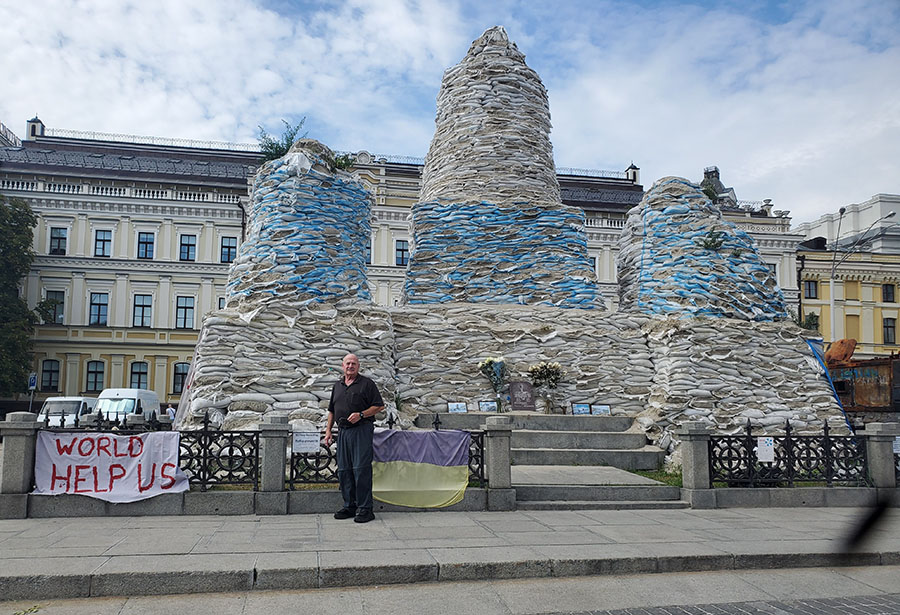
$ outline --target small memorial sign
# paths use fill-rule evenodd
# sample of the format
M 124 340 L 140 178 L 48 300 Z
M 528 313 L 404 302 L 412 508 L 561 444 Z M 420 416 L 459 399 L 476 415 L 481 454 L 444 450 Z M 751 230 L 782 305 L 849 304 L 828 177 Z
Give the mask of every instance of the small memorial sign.
M 320 435 L 318 431 L 298 431 L 293 433 L 292 448 L 292 453 L 317 453 L 320 449 Z
M 497 401 L 479 401 L 479 411 L 484 412 L 497 412 L 498 408 L 497 407 Z
M 572 415 L 587 415 L 591 414 L 591 408 L 590 404 L 586 403 L 572 403 Z
M 533 388 L 530 382 L 517 381 L 515 382 L 510 382 L 509 388 L 510 392 L 510 402 L 512 411 L 535 411 L 535 401 Z
M 591 405 L 590 407 L 592 415 L 611 415 L 611 409 L 609 405 L 604 405 Z
M 448 411 L 451 413 L 467 413 L 467 404 L 464 402 L 448 402 Z

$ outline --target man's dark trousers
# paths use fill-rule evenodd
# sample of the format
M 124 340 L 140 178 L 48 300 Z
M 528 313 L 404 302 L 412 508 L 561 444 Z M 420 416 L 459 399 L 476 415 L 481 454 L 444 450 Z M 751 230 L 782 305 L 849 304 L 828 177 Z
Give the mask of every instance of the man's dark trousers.
M 363 512 L 371 512 L 373 507 L 372 486 L 373 439 L 374 429 L 374 423 L 366 420 L 356 426 L 340 428 L 337 446 L 338 476 L 345 509 L 357 510 L 357 515 Z

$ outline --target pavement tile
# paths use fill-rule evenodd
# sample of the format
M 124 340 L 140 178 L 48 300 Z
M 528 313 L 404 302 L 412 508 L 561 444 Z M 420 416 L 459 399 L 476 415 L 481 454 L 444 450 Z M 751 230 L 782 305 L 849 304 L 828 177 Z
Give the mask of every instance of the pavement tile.
M 365 608 L 361 591 L 356 588 L 343 588 L 324 591 L 277 591 L 251 592 L 247 594 L 243 613 L 250 615 L 270 613 L 300 614 L 307 615 L 363 615 L 374 612 Z
M 585 510 L 579 512 L 590 520 L 593 525 L 650 525 L 659 524 L 659 521 L 648 517 L 642 516 L 639 511 L 608 511 Z
M 486 583 L 469 583 L 464 592 L 459 590 L 455 584 L 434 583 L 415 586 L 371 588 L 361 594 L 362 602 L 367 613 L 398 615 L 444 615 L 448 613 L 476 613 L 480 615 L 508 615 L 510 611 L 494 590 L 492 586 Z
M 842 575 L 854 580 L 865 584 L 875 590 L 891 593 L 896 593 L 900 584 L 900 566 L 896 565 L 890 566 L 866 567 L 853 567 L 841 568 L 838 572 Z
M 398 539 L 403 540 L 436 539 L 450 539 L 464 537 L 468 539 L 485 539 L 494 537 L 494 533 L 482 527 L 477 526 L 469 527 L 462 531 L 460 530 L 460 526 L 424 527 L 416 526 L 418 527 L 406 527 L 395 529 L 394 533 Z
M 626 543 L 675 542 L 682 542 L 701 541 L 705 539 L 705 531 L 693 531 L 661 525 L 645 526 L 601 526 L 594 525 L 587 528 L 592 532 L 604 537 L 610 541 Z
M 160 597 L 135 597 L 129 598 L 122 608 L 120 615 L 157 615 L 195 612 L 198 596 L 178 595 L 180 596 L 166 596 L 164 604 L 160 603 Z M 224 593 L 214 594 L 204 593 L 202 600 L 204 612 L 230 614 L 243 613 L 247 599 L 247 594 L 241 593 Z
M 599 534 L 585 530 L 580 531 L 555 531 L 533 532 L 516 532 L 512 533 L 500 532 L 495 533 L 497 537 L 510 545 L 530 545 L 534 546 L 553 545 L 573 545 L 605 544 L 612 541 Z
M 864 595 L 870 595 L 881 591 L 849 576 L 841 569 L 817 570 L 805 569 L 803 570 L 792 570 L 790 575 L 785 575 L 783 570 L 758 570 L 736 571 L 736 576 L 771 594 L 777 595 L 782 601 L 812 597 L 825 598 Z M 900 576 L 896 576 L 894 591 L 897 589 Z
M 11 602 L 0 602 L 0 613 L 15 613 L 26 612 L 37 605 L 39 609 L 34 615 L 119 615 L 129 598 L 122 597 L 99 597 L 88 600 L 82 599 L 61 599 L 35 600 Z
M 518 532 L 546 532 L 549 528 L 547 524 L 542 523 L 532 520 L 521 520 L 499 521 L 482 521 L 481 525 L 491 531 L 501 531 L 505 533 Z

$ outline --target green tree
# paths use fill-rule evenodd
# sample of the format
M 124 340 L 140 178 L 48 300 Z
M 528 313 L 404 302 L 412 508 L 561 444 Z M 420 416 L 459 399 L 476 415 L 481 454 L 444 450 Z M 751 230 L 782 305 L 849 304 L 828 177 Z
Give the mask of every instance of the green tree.
M 280 158 L 289 152 L 294 143 L 300 138 L 305 138 L 307 133 L 297 137 L 306 120 L 304 116 L 296 126 L 291 126 L 286 120 L 282 119 L 285 129 L 280 139 L 276 139 L 267 133 L 263 127 L 259 126 L 260 133 L 258 139 L 261 153 L 264 161 L 274 160 Z
M 32 362 L 33 330 L 39 316 L 49 321 L 49 311 L 53 308 L 54 301 L 42 301 L 34 311 L 29 309 L 25 301 L 19 297 L 18 283 L 28 272 L 35 256 L 32 249 L 33 229 L 38 219 L 25 201 L 0 195 L 0 395 L 6 396 L 27 391 L 27 378 Z

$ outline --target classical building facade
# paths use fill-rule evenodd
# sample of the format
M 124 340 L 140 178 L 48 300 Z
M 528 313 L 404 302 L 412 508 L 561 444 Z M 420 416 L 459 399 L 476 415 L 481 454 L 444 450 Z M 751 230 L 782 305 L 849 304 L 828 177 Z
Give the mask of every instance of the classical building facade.
M 797 231 L 805 236 L 797 256 L 802 287 L 801 310 L 804 315 L 814 314 L 819 317 L 819 329 L 826 342 L 847 338 L 858 340 L 854 357 L 863 359 L 900 352 L 896 331 L 900 310 L 900 225 L 894 212 L 900 211 L 900 195 L 878 194 L 862 203 L 847 205 L 842 212 L 824 215 L 815 221 L 798 225 Z
M 23 140 L 0 123 L 0 194 L 26 199 L 40 219 L 34 231 L 35 262 L 21 289 L 30 306 L 47 297 L 58 301 L 53 321 L 36 327 L 34 371 L 38 373 L 38 400 L 54 395 L 92 395 L 108 387 L 137 387 L 155 390 L 163 403 L 178 403 L 204 314 L 223 305 L 229 263 L 235 258 L 245 232 L 249 181 L 260 161 L 255 146 L 96 134 L 47 129 L 37 117 L 28 122 Z M 375 155 L 362 151 L 355 154 L 354 171 L 375 196 L 369 252 L 369 284 L 374 302 L 390 306 L 399 302 L 411 245 L 407 217 L 419 194 L 423 159 Z M 589 253 L 609 310 L 617 308 L 615 260 L 617 241 L 627 213 L 643 196 L 639 169 L 633 165 L 621 172 L 557 168 L 563 202 L 585 210 Z M 750 203 L 732 200 L 722 205 L 725 216 L 755 236 L 764 259 L 775 271 L 789 304 L 797 301 L 796 245 L 803 237 L 791 232 L 787 211 L 773 211 L 770 202 Z

